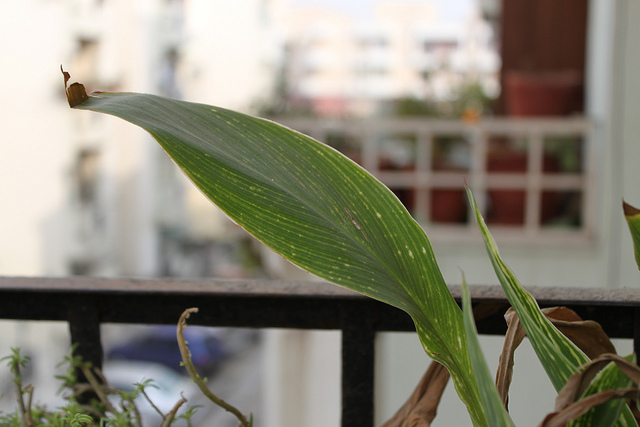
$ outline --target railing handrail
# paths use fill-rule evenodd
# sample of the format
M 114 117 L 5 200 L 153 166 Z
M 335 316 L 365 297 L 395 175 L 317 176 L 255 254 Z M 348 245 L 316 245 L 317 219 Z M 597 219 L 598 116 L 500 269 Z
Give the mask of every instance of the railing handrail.
M 151 294 L 163 293 L 181 295 L 214 294 L 241 297 L 269 297 L 344 298 L 367 299 L 367 297 L 345 288 L 323 281 L 303 281 L 260 279 L 228 279 L 206 278 L 179 279 L 175 278 L 120 278 L 77 276 L 58 277 L 0 276 L 0 293 L 13 292 L 39 292 L 95 294 L 110 293 L 130 293 Z M 532 287 L 527 290 L 543 305 L 559 304 L 582 305 L 630 306 L 640 307 L 640 289 L 632 288 L 616 288 Z M 470 291 L 473 302 L 507 302 L 501 287 L 497 285 L 470 285 Z M 448 287 L 456 300 L 460 300 L 460 286 L 452 285 Z
M 73 309 L 68 297 L 96 300 L 101 322 L 176 323 L 182 310 L 200 303 L 204 305 L 217 301 L 224 301 L 236 310 L 244 304 L 256 304 L 262 300 L 288 307 L 277 316 L 272 315 L 262 320 L 257 312 L 247 315 L 230 315 L 229 311 L 206 314 L 206 309 L 192 320 L 197 324 L 208 324 L 214 322 L 216 326 L 263 327 L 289 327 L 307 329 L 340 329 L 338 318 L 309 319 L 314 314 L 309 312 L 306 320 L 296 315 L 299 326 L 292 325 L 282 317 L 287 315 L 287 310 L 301 310 L 300 302 L 328 309 L 329 305 L 334 309 L 340 304 L 372 304 L 379 313 L 372 327 L 378 331 L 408 331 L 414 329 L 406 314 L 400 310 L 341 287 L 323 281 L 295 281 L 252 279 L 248 280 L 148 278 L 49 277 L 0 277 L 0 319 L 66 320 L 68 311 Z M 628 310 L 640 309 L 640 289 L 630 288 L 609 289 L 594 288 L 541 287 L 528 289 L 541 306 L 566 306 L 596 318 L 612 336 L 634 338 L 632 330 L 634 322 L 625 317 Z M 500 285 L 471 285 L 470 290 L 473 304 L 490 304 L 505 310 L 495 315 L 499 322 L 509 304 Z M 482 326 L 487 320 L 479 319 L 479 332 L 486 334 L 502 334 L 505 327 L 489 328 Z M 460 286 L 448 286 L 458 304 L 461 296 Z M 617 315 L 610 318 L 597 314 L 612 309 Z M 628 321 L 628 327 L 618 329 L 623 320 Z M 156 310 L 163 307 L 162 313 Z

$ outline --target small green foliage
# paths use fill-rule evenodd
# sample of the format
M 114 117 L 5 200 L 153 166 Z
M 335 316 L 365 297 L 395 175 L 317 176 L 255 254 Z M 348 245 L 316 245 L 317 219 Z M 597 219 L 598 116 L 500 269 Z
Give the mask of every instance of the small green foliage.
M 93 421 L 92 417 L 86 414 L 82 413 L 76 413 L 71 414 L 70 412 L 66 417 L 61 418 L 61 421 L 68 423 L 70 427 L 84 427 L 92 425 Z
M 30 360 L 30 356 L 21 356 L 19 348 L 11 348 L 12 354 L 7 356 L 3 357 L 0 361 L 6 361 L 9 368 L 14 376 L 14 382 L 21 383 L 22 379 L 21 375 L 20 370 L 25 367 Z
M 197 405 L 195 406 L 190 406 L 181 414 L 176 417 L 176 420 L 180 419 L 185 420 L 186 424 L 187 427 L 191 427 L 192 425 L 191 420 L 195 414 L 197 410 L 197 409 L 201 407 L 201 405 Z
M 73 344 L 70 350 L 69 355 L 65 355 L 62 361 L 55 366 L 59 367 L 66 365 L 65 375 L 57 375 L 54 377 L 62 383 L 57 393 L 61 393 L 66 388 L 72 388 L 74 384 L 78 384 L 77 371 L 83 364 L 81 356 L 75 355 L 77 344 Z
M 41 405 L 32 405 L 32 400 L 34 387 L 30 385 L 23 386 L 21 371 L 29 361 L 29 357 L 21 355 L 19 349 L 12 349 L 11 355 L 4 357 L 0 361 L 6 361 L 12 373 L 18 407 L 14 412 L 8 413 L 0 412 L 0 427 L 43 427 L 47 426 L 66 427 L 85 427 L 89 426 L 114 427 L 128 427 L 141 426 L 141 417 L 135 401 L 142 395 L 163 418 L 162 426 L 170 426 L 178 419 L 185 420 L 187 426 L 191 426 L 191 420 L 197 407 L 188 407 L 178 416 L 177 411 L 187 401 L 183 397 L 178 401 L 170 413 L 164 415 L 149 398 L 145 390 L 150 387 L 159 388 L 149 379 L 136 383 L 131 391 L 126 391 L 114 388 L 96 379 L 103 377 L 99 370 L 90 368 L 90 364 L 83 362 L 80 356 L 74 355 L 73 348 L 71 353 L 57 366 L 66 365 L 66 374 L 55 376 L 62 384 L 58 393 L 66 390 L 72 393 L 65 397 L 69 403 L 52 411 Z M 99 397 L 88 404 L 80 404 L 75 393 L 85 393 L 89 391 Z M 81 369 L 85 375 L 90 378 L 90 384 L 80 384 L 76 372 Z M 116 398 L 117 405 L 111 404 L 110 399 Z
M 7 356 L 3 357 L 0 361 L 7 361 L 8 366 L 13 370 L 16 367 L 24 368 L 31 358 L 28 356 L 21 356 L 19 348 L 11 348 L 12 354 Z

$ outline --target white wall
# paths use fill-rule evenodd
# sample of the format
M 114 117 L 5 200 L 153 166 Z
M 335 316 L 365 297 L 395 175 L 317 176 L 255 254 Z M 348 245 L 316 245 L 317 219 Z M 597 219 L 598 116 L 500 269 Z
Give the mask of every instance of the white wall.
M 185 98 L 194 102 L 202 102 L 222 107 L 247 111 L 253 107 L 257 99 L 266 98 L 271 94 L 273 77 L 278 58 L 278 36 L 274 22 L 278 17 L 278 1 L 267 2 L 256 0 L 238 0 L 231 2 L 217 2 L 206 0 L 190 0 L 186 2 L 185 17 L 185 28 L 187 28 L 183 53 L 181 73 L 184 82 Z
M 3 114 L 0 119 L 2 136 L 0 140 L 0 275 L 13 275 L 61 274 L 64 257 L 64 247 L 55 248 L 65 236 L 65 223 L 59 211 L 66 200 L 66 176 L 62 173 L 69 163 L 69 131 L 65 117 L 68 111 L 63 93 L 62 77 L 59 68 L 66 56 L 69 44 L 59 26 L 65 23 L 64 7 L 58 2 L 46 2 L 31 0 L 20 2 L 0 2 L 0 49 L 2 53 L 0 110 Z
M 0 70 L 0 185 L 0 276 L 17 276 L 61 275 L 66 273 L 67 246 L 65 242 L 69 229 L 65 208 L 67 200 L 68 168 L 71 162 L 70 131 L 66 117 L 69 109 L 63 90 L 63 83 L 60 65 L 67 57 L 70 47 L 65 31 L 59 30 L 68 24 L 65 3 L 36 0 L 25 0 L 17 2 L 0 2 L 0 51 L 2 55 L 2 66 Z M 35 358 L 30 366 L 38 374 L 51 374 L 64 355 L 68 341 L 67 324 L 43 322 L 18 322 L 2 320 L 0 324 L 0 358 L 9 355 L 11 347 L 21 347 L 22 353 L 34 355 L 40 351 L 51 357 Z M 8 370 L 3 362 L 0 371 L 0 394 L 12 395 L 11 382 L 7 378 Z M 58 385 L 49 388 L 38 382 L 36 388 L 39 396 L 54 395 Z M 15 408 L 14 399 L 5 398 L 1 402 L 9 404 Z
M 84 22 L 91 30 L 110 32 L 121 36 L 110 48 L 102 51 L 97 70 L 105 63 L 105 76 L 80 76 L 73 68 L 76 48 L 75 32 L 78 22 L 73 19 L 89 2 L 84 0 L 72 1 L 23 0 L 16 2 L 0 2 L 0 49 L 2 53 L 0 111 L 0 265 L 1 276 L 59 276 L 69 274 L 69 260 L 74 251 L 78 228 L 72 206 L 72 173 L 76 153 L 83 136 L 78 129 L 78 117 L 89 117 L 92 113 L 70 110 L 64 92 L 61 64 L 77 79 L 97 77 L 124 84 L 118 88 L 144 90 L 143 83 L 150 80 L 147 74 L 154 67 L 146 66 L 144 53 L 150 51 L 135 33 L 136 28 L 143 33 L 149 29 L 144 20 L 156 0 L 115 0 L 104 2 L 108 21 Z M 156 244 L 153 232 L 153 193 L 149 180 L 153 173 L 153 155 L 158 149 L 145 133 L 115 119 L 106 119 L 104 127 L 92 131 L 105 132 L 99 138 L 113 136 L 112 142 L 100 148 L 104 155 L 101 174 L 112 179 L 104 194 L 111 204 L 105 206 L 105 214 L 119 226 L 129 222 L 123 234 L 108 242 L 121 258 L 122 271 L 114 268 L 109 271 L 135 275 L 150 275 L 156 272 Z M 0 326 L 0 358 L 10 353 L 8 348 L 18 346 L 33 358 L 31 366 L 35 372 L 36 399 L 42 400 L 55 395 L 60 383 L 48 383 L 69 347 L 68 325 L 64 323 L 1 321 Z M 10 381 L 0 381 L 0 394 L 14 392 L 3 387 Z M 142 171 L 131 163 L 138 160 L 142 165 Z M 131 229 L 142 230 L 141 234 L 130 233 Z M 116 263 L 113 255 L 109 262 Z
M 640 206 L 640 178 L 638 172 L 638 161 L 640 161 L 640 121 L 637 116 L 640 109 L 640 79 L 637 74 L 640 69 L 640 29 L 637 24 L 640 20 L 640 4 L 634 1 L 618 0 L 616 4 L 617 8 L 613 73 L 611 144 L 613 148 L 612 165 L 614 186 L 611 191 L 612 200 L 619 206 L 623 197 L 633 205 Z M 612 259 L 612 268 L 618 265 L 619 274 L 616 278 L 621 285 L 632 287 L 640 284 L 637 268 L 631 250 L 631 243 L 626 226 L 618 216 L 612 223 L 612 234 L 616 237 L 620 236 L 618 248 L 614 248 Z

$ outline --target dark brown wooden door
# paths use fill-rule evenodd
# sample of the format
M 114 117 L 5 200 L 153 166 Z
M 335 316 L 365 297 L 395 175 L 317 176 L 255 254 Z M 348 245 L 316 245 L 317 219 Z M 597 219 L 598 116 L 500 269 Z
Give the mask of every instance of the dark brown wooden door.
M 588 0 L 503 0 L 503 9 L 501 31 L 502 70 L 501 74 L 502 94 L 498 111 L 509 114 L 508 103 L 513 76 L 520 77 L 520 85 L 526 77 L 537 78 L 544 84 L 563 84 L 572 86 L 565 95 L 574 98 L 566 101 L 572 104 L 563 107 L 569 113 L 582 112 L 583 107 L 582 98 L 585 64 Z

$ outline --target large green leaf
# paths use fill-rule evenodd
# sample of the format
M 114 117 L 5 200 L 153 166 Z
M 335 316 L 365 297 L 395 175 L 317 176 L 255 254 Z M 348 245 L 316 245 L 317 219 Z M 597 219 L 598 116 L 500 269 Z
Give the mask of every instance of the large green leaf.
M 73 108 L 96 111 L 120 117 L 147 130 L 201 191 L 233 220 L 263 243 L 295 264 L 317 276 L 403 309 L 412 316 L 425 351 L 449 370 L 459 395 L 466 404 L 474 425 L 487 425 L 478 390 L 469 360 L 461 312 L 447 288 L 437 264 L 427 236 L 394 195 L 380 182 L 355 163 L 328 146 L 278 124 L 220 108 L 136 93 L 96 93 L 88 97 L 81 96 Z
M 533 296 L 523 288 L 513 273 L 504 262 L 500 256 L 497 246 L 487 227 L 485 222 L 469 188 L 467 188 L 468 197 L 484 240 L 487 251 L 495 272 L 510 303 L 517 314 L 536 354 L 556 390 L 560 391 L 571 376 L 584 364 L 589 362 L 589 358 L 551 323 L 542 312 Z M 596 407 L 591 412 L 573 422 L 571 426 L 590 426 L 590 418 L 615 420 L 620 412 L 619 404 Z M 625 381 L 619 377 L 610 380 L 606 375 L 616 375 L 614 370 L 599 379 L 599 384 L 592 389 L 599 388 L 610 381 Z M 625 408 L 619 420 L 630 420 L 630 412 Z
M 470 295 L 466 281 L 463 276 L 462 285 L 462 301 L 464 322 L 471 361 L 476 376 L 478 380 L 480 392 L 489 424 L 493 427 L 513 427 L 514 425 L 504 405 L 492 378 L 480 346 L 474 318 Z
M 640 269 L 640 210 L 634 207 L 623 201 L 623 209 L 626 221 L 629 227 L 633 242 L 634 246 L 635 259 L 639 269 Z
M 578 367 L 589 361 L 588 357 L 567 338 L 554 327 L 541 311 L 536 301 L 521 285 L 513 273 L 501 259 L 497 246 L 489 231 L 469 189 L 467 188 L 468 197 L 484 240 L 485 245 L 496 274 L 510 303 L 519 317 L 537 355 L 557 391 L 561 390 L 565 383 Z

